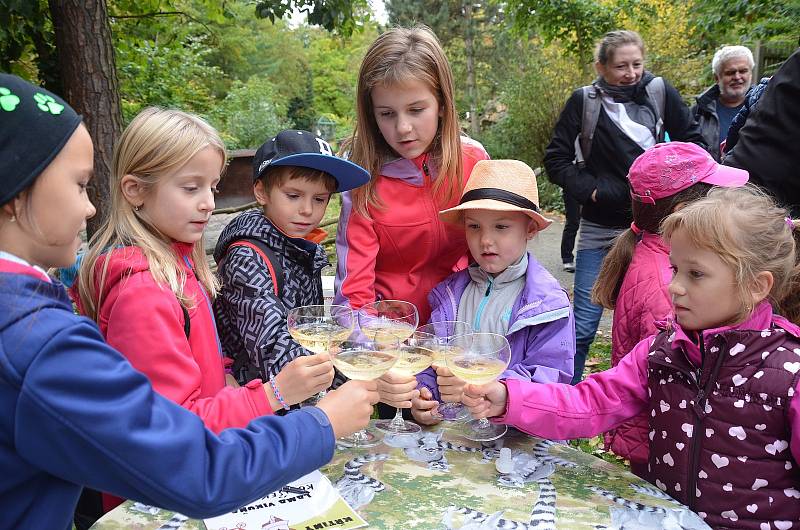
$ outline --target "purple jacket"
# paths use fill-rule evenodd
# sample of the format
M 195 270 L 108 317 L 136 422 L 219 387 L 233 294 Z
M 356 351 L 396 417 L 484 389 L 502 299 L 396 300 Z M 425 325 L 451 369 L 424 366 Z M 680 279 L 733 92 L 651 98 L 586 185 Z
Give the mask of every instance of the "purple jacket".
M 511 359 L 508 369 L 501 375 L 501 379 L 513 378 L 543 383 L 555 382 L 568 383 L 572 380 L 575 345 L 575 330 L 573 314 L 567 293 L 563 290 L 557 280 L 529 253 L 525 286 L 513 305 L 509 325 L 509 330 L 506 336 L 511 346 Z M 451 275 L 433 289 L 427 297 L 432 309 L 430 322 L 449 321 L 456 320 L 459 301 L 471 279 L 467 270 L 462 270 Z M 429 368 L 416 376 L 420 386 L 430 389 L 435 399 L 439 400 L 439 395 L 435 372 Z

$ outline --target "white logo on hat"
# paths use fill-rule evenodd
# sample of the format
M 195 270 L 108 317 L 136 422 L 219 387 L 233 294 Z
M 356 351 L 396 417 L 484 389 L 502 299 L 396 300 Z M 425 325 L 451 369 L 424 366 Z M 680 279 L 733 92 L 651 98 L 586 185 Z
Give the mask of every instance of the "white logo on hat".
M 262 162 L 259 167 L 258 172 L 259 173 L 270 163 L 271 159 Z
M 325 155 L 332 156 L 333 156 L 332 150 L 330 146 L 326 141 L 322 139 L 317 137 L 315 139 L 319 145 L 320 149 L 320 153 Z

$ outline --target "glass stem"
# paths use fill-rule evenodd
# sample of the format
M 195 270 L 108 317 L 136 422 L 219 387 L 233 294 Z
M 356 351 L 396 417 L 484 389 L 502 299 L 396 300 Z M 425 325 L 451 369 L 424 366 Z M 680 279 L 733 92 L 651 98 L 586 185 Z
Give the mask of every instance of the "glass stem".
M 368 440 L 368 435 L 366 429 L 362 429 L 354 433 L 352 436 L 353 446 L 357 447 Z
M 487 418 L 482 418 L 478 420 L 478 421 L 475 425 L 475 429 L 478 430 L 484 430 L 490 427 L 491 425 Z
M 402 416 L 402 409 L 397 407 L 396 413 L 390 423 L 390 427 L 396 430 L 402 430 L 405 426 L 405 422 Z

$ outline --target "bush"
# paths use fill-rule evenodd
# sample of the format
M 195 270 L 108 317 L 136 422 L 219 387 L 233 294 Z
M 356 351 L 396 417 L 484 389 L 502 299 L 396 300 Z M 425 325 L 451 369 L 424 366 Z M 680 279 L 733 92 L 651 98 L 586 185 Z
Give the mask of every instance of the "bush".
M 267 139 L 281 130 L 294 127 L 286 116 L 287 106 L 273 85 L 266 79 L 254 76 L 245 83 L 236 82 L 224 100 L 213 110 L 210 119 L 222 134 L 228 148 L 235 149 L 257 148 Z
M 588 82 L 583 73 L 553 46 L 544 48 L 533 45 L 522 75 L 511 77 L 501 91 L 500 100 L 507 108 L 506 114 L 483 134 L 481 140 L 493 158 L 506 158 L 522 160 L 534 168 L 541 167 L 545 149 L 551 138 L 553 127 L 568 96 L 575 88 Z M 550 182 L 544 173 L 538 180 L 541 207 L 546 210 L 564 212 L 561 189 Z

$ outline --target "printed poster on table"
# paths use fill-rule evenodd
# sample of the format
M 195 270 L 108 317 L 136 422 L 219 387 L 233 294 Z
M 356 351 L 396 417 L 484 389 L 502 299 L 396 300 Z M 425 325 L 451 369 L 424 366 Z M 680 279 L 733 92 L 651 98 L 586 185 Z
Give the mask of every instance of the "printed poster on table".
M 317 470 L 295 481 L 283 488 L 228 514 L 204 520 L 207 530 L 312 530 L 332 528 L 338 530 L 356 529 L 366 526 L 366 522 L 345 501 L 327 478 Z

